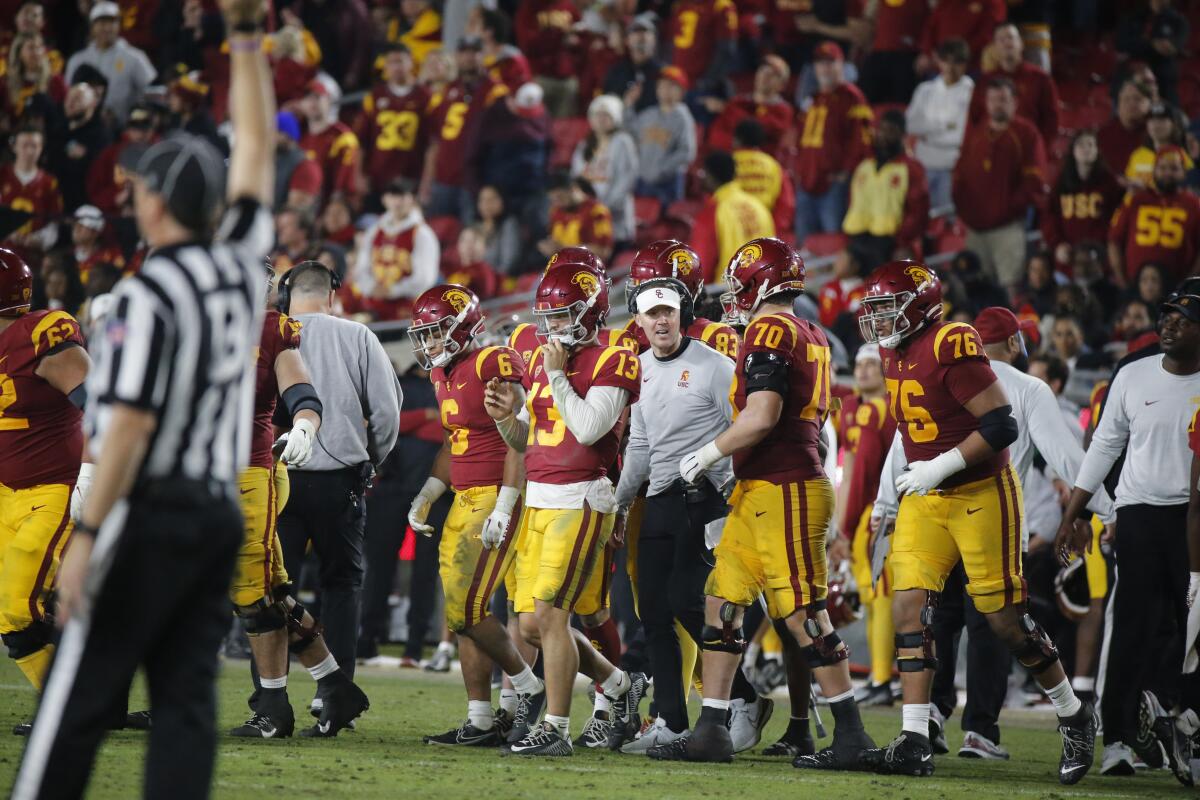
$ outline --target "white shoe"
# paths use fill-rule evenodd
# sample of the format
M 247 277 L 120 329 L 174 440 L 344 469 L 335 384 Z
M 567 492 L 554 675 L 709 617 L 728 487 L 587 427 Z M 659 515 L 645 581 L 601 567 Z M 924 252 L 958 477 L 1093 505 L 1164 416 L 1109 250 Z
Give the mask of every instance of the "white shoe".
M 772 715 L 774 704 L 772 700 L 760 696 L 755 703 L 749 704 L 739 698 L 730 702 L 730 734 L 734 753 L 742 752 L 757 746 L 761 738 L 761 732 Z
M 964 734 L 963 744 L 958 752 L 958 756 L 964 758 L 974 758 L 994 760 L 1008 760 L 1011 756 L 1005 749 L 977 732 L 969 731 Z
M 646 755 L 650 748 L 668 744 L 678 739 L 687 737 L 690 732 L 686 730 L 680 733 L 676 733 L 667 728 L 664 718 L 660 717 L 655 720 L 654 724 L 638 734 L 637 738 L 621 746 L 620 753 Z
M 1118 742 L 1104 746 L 1102 757 L 1101 775 L 1125 776 L 1133 775 L 1135 771 L 1134 756 L 1132 749 L 1123 743 Z

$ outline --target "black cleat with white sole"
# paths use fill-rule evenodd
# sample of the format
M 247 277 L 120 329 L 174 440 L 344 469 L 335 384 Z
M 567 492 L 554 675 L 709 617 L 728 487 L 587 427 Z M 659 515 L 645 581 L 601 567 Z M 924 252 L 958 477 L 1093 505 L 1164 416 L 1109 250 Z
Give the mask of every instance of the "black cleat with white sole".
M 1063 740 L 1063 745 L 1059 768 L 1059 782 L 1064 785 L 1072 785 L 1078 783 L 1086 775 L 1093 763 L 1096 732 L 1096 723 L 1094 709 L 1090 702 L 1083 702 L 1079 711 L 1070 718 L 1058 718 L 1058 728 Z
M 545 686 L 538 693 L 519 694 L 517 709 L 506 737 L 506 741 L 510 744 L 518 742 L 527 736 L 537 723 L 546 702 Z
M 639 710 L 640 703 L 647 693 L 649 681 L 645 673 L 629 672 L 630 686 L 624 694 L 617 698 L 610 698 L 612 702 L 609 718 L 611 722 L 607 737 L 607 745 L 610 750 L 617 751 L 625 743 L 634 739 L 640 731 L 641 721 Z
M 908 731 L 904 731 L 886 747 L 867 750 L 860 755 L 860 763 L 863 768 L 880 774 L 903 775 L 918 777 L 930 777 L 934 772 L 933 752 L 928 738 Z
M 473 747 L 492 747 L 501 745 L 503 741 L 498 725 L 486 730 L 482 730 L 465 721 L 460 727 L 453 729 L 442 734 L 423 737 L 423 743 L 432 745 Z
M 688 761 L 688 745 L 690 734 L 685 735 L 670 742 L 652 747 L 647 750 L 647 756 L 652 759 L 664 761 Z
M 334 737 L 344 728 L 351 727 L 355 719 L 369 709 L 369 700 L 365 693 L 353 682 L 347 680 L 331 687 L 325 696 L 320 716 L 316 724 L 309 728 L 301 731 L 300 735 L 309 738 L 323 738 Z
M 515 755 L 528 756 L 572 756 L 574 751 L 570 739 L 560 735 L 553 725 L 544 721 L 532 728 L 526 736 L 509 746 L 509 752 Z
M 785 734 L 781 739 L 761 751 L 761 755 L 776 757 L 785 757 L 793 759 L 803 756 L 812 756 L 815 752 L 815 744 L 811 736 L 803 737 L 791 737 Z

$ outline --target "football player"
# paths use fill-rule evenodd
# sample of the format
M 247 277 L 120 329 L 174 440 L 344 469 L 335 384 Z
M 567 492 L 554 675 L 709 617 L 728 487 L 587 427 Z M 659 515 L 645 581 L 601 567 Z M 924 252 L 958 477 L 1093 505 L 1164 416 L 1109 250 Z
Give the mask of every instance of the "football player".
M 287 470 L 276 466 L 275 449 L 280 448 L 279 458 L 285 465 L 301 466 L 309 460 L 323 410 L 300 352 L 301 324 L 276 309 L 267 310 L 257 353 L 253 436 L 250 463 L 238 480 L 245 529 L 230 593 L 235 612 L 243 619 L 260 684 L 250 701 L 252 717 L 229 734 L 249 738 L 287 738 L 294 733 L 295 721 L 287 690 L 289 651 L 302 663 L 323 690 L 319 721 L 301 736 L 334 736 L 365 710 L 368 704 L 365 694 L 343 673 L 324 642 L 320 626 L 296 598 L 284 564 L 276 526 L 277 517 L 286 503 L 288 489 Z M 289 434 L 276 445 L 273 426 L 279 397 L 283 399 L 282 417 L 292 426 Z
M 506 714 L 497 720 L 491 705 L 492 663 L 499 664 L 526 708 L 526 716 L 536 718 L 544 702 L 544 687 L 518 652 L 504 627 L 487 611 L 496 586 L 507 575 L 515 555 L 513 530 L 520 518 L 520 487 L 524 480 L 522 455 L 505 443 L 484 408 L 484 391 L 490 380 L 519 383 L 525 370 L 518 354 L 506 347 L 479 347 L 477 340 L 484 322 L 475 294 L 456 284 L 440 284 L 419 295 L 409 333 L 419 366 L 428 371 L 437 396 L 445 438 L 426 483 L 414 501 L 408 518 L 413 530 L 428 536 L 434 529 L 425 522 L 432 504 L 452 485 L 456 497 L 444 524 L 439 547 L 440 574 L 445 598 L 445 624 L 458 635 L 463 675 L 468 697 L 468 718 L 461 726 L 439 735 L 423 738 L 430 745 L 499 746 L 512 723 Z
M 636 339 L 639 355 L 649 349 L 649 343 L 644 332 L 636 321 L 636 289 L 643 281 L 658 278 L 674 278 L 682 282 L 689 291 L 693 305 L 697 305 L 704 293 L 703 268 L 698 255 L 687 245 L 677 240 L 657 240 L 636 252 L 625 287 L 629 311 L 634 317 L 623 330 Z M 739 340 L 736 331 L 727 324 L 697 316 L 683 333 L 687 337 L 700 340 L 733 360 L 737 360 Z
M 890 583 L 890 573 L 885 571 L 877 586 L 872 582 L 870 550 L 872 536 L 869 523 L 884 461 L 895 434 L 897 424 L 888 413 L 880 352 L 877 345 L 866 344 L 859 348 L 855 358 L 854 376 L 859 401 L 844 422 L 846 457 L 844 467 L 848 485 L 839 539 L 831 546 L 831 561 L 838 564 L 848 551 L 860 597 L 867 609 L 867 633 L 872 679 L 858 699 L 862 705 L 892 705 L 890 684 L 894 654 Z
M 931 682 L 936 661 L 932 643 L 932 607 L 948 575 L 961 558 L 968 578 L 967 590 L 998 636 L 1034 675 L 1055 706 L 1063 739 L 1059 778 L 1064 785 L 1078 782 L 1092 765 L 1095 729 L 1092 706 L 1076 698 L 1050 638 L 1028 613 L 1021 557 L 1022 504 L 1019 483 L 1006 449 L 1017 440 L 1018 429 L 1007 397 L 990 366 L 977 332 L 966 323 L 943 323 L 941 285 L 934 271 L 914 261 L 894 261 L 880 267 L 868 278 L 860 324 L 864 340 L 880 344 L 890 412 L 896 420 L 908 466 L 894 481 L 901 498 L 890 545 L 896 650 L 903 694 L 903 731 L 887 747 L 864 754 L 863 765 L 882 773 L 927 776 L 934 772 L 929 729 Z
M 33 276 L 23 259 L 11 250 L 0 248 L 0 577 L 0 636 L 10 656 L 35 689 L 39 691 L 54 650 L 52 610 L 47 604 L 63 551 L 72 531 L 72 511 L 76 511 L 90 479 L 91 463 L 81 468 L 83 385 L 91 364 L 78 321 L 62 310 L 30 312 Z
M 542 648 L 544 655 L 547 713 L 544 721 L 510 746 L 513 753 L 529 755 L 570 755 L 573 751 L 568 728 L 571 690 L 575 674 L 581 671 L 600 684 L 601 691 L 613 704 L 613 722 L 608 744 L 614 750 L 638 732 L 638 706 L 647 686 L 646 676 L 619 670 L 567 623 L 602 559 L 613 526 L 616 509 L 615 493 L 606 473 L 617 457 L 625 409 L 639 397 L 640 367 L 636 354 L 623 348 L 598 345 L 596 339 L 608 311 L 607 287 L 591 264 L 595 256 L 558 252 L 538 286 L 533 312 L 544 344 L 534 351 L 522 385 L 527 392 L 522 417 L 515 413 L 521 398 L 512 383 L 491 380 L 486 391 L 486 406 L 507 444 L 525 453 L 527 505 L 521 523 L 514 585 L 510 594 L 525 640 Z
M 610 587 L 613 568 L 613 548 L 616 542 L 610 540 L 575 606 L 575 612 L 585 633 L 596 649 L 611 663 L 619 662 L 622 652 L 620 633 L 609 612 Z M 574 745 L 593 749 L 606 746 L 611 728 L 610 701 L 597 687 L 592 714 Z M 607 289 L 609 282 L 603 262 L 585 247 L 566 247 L 551 256 L 543 272 L 547 273 L 561 263 L 571 270 L 581 266 L 594 274 L 598 282 Z M 525 323 L 514 328 L 509 340 L 510 347 L 518 352 L 527 368 L 541 342 L 535 324 Z M 637 340 L 625 330 L 609 328 L 602 325 L 595 336 L 599 345 L 623 348 L 635 354 L 639 352 Z M 511 734 L 510 742 L 524 736 L 525 716 L 521 715 Z M 510 572 L 510 582 L 515 582 L 515 574 Z
M 708 579 L 703 649 L 704 699 L 700 718 L 680 757 L 696 761 L 724 762 L 732 759 L 733 746 L 725 724 L 733 675 L 745 646 L 741 625 L 744 610 L 763 593 L 772 619 L 784 619 L 830 704 L 836 724 L 832 746 L 815 755 L 797 756 L 795 766 L 845 768 L 856 766 L 860 752 L 875 745 L 862 727 L 850 679 L 847 648 L 835 632 L 826 609 L 827 584 L 826 537 L 834 509 L 833 490 L 817 444 L 830 404 L 830 346 L 821 328 L 792 315 L 792 303 L 804 290 L 805 269 L 802 259 L 790 246 L 772 237 L 750 240 L 736 251 L 724 273 L 729 290 L 722 296 L 726 322 L 746 324 L 732 389 L 736 418 L 728 429 L 680 462 L 680 475 L 691 484 L 721 458 L 732 454 L 736 482 L 722 538 L 715 551 L 716 565 Z

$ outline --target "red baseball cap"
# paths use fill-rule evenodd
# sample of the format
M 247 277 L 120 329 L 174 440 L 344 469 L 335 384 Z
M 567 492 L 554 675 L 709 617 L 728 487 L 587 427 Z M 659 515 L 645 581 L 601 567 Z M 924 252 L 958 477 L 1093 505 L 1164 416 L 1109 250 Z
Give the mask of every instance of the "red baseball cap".
M 981 311 L 974 320 L 974 326 L 979 334 L 983 343 L 987 345 L 1002 342 L 1020 331 L 1021 325 L 1015 314 L 1007 308 L 1001 307 L 988 307 Z
M 813 50 L 812 61 L 830 60 L 835 61 L 844 61 L 844 54 L 842 49 L 836 42 L 830 41 L 825 41 L 820 44 Z
M 686 74 L 681 68 L 672 65 L 663 67 L 660 71 L 659 78 L 669 80 L 677 84 L 686 91 L 690 89 L 690 83 Z
M 1186 168 L 1189 160 L 1186 150 L 1179 146 L 1173 145 L 1165 145 L 1157 149 L 1155 163 L 1173 158 L 1177 160 Z

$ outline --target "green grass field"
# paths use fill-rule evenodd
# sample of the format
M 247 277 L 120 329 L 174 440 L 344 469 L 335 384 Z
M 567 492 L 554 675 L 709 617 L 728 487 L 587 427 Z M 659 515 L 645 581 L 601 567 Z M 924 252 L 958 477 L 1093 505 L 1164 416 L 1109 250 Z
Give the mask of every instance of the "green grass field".
M 800 772 L 781 760 L 742 755 L 730 766 L 663 764 L 641 757 L 580 751 L 570 759 L 524 760 L 494 751 L 427 747 L 420 735 L 443 731 L 465 715 L 465 699 L 457 673 L 446 675 L 362 669 L 357 679 L 371 697 L 372 707 L 354 732 L 345 732 L 334 740 L 247 741 L 221 737 L 213 795 L 219 798 L 406 798 L 503 798 L 552 797 L 561 800 L 638 797 L 647 800 L 700 797 L 729 798 L 748 793 L 755 797 L 887 798 L 963 798 L 1170 797 L 1190 794 L 1165 771 L 1125 778 L 1101 778 L 1097 768 L 1079 787 L 1060 787 L 1055 778 L 1060 742 L 1049 715 L 1007 711 L 1003 722 L 1004 742 L 1014 757 L 1008 762 L 978 762 L 947 756 L 938 758 L 935 777 L 921 781 L 854 774 Z M 125 799 L 139 797 L 145 735 L 137 732 L 116 732 L 101 750 L 88 797 Z M 25 740 L 7 734 L 12 724 L 30 717 L 34 706 L 32 694 L 11 662 L 3 658 L 0 673 L 0 793 L 8 792 Z M 247 662 L 226 663 L 220 682 L 219 729 L 226 729 L 246 719 Z M 867 712 L 867 726 L 878 742 L 888 741 L 899 727 L 899 709 Z M 294 672 L 290 695 L 297 709 L 312 696 L 313 683 L 306 674 Z M 787 724 L 786 708 L 778 708 L 765 733 L 764 744 L 775 740 Z M 588 707 L 586 697 L 576 694 L 572 729 L 581 729 Z M 961 742 L 961 732 L 953 721 L 948 736 L 953 749 Z M 144 708 L 145 696 L 139 681 L 131 707 Z

